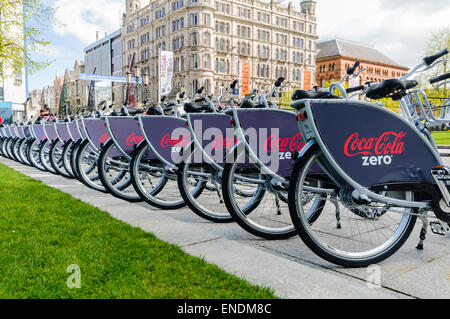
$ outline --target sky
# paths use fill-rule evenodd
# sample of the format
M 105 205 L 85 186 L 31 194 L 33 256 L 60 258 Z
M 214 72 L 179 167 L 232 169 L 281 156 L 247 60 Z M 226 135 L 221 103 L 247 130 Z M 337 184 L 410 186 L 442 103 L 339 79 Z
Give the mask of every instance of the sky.
M 419 63 L 424 54 L 424 49 L 431 32 L 450 25 L 450 0 L 339 0 L 317 0 L 318 33 L 321 39 L 340 38 L 355 41 L 374 46 L 383 53 L 401 65 L 412 67 Z M 76 58 L 84 60 L 84 48 L 96 40 L 96 30 L 102 35 L 116 31 L 120 28 L 121 17 L 125 9 L 125 0 L 44 0 L 56 9 L 56 16 L 62 24 L 54 26 L 45 32 L 45 38 L 52 42 L 44 54 L 34 54 L 37 59 L 47 59 L 53 62 L 50 67 L 29 77 L 29 90 L 39 89 L 52 84 L 56 73 L 63 75 L 66 68 L 73 68 Z M 142 0 L 142 5 L 146 4 L 149 0 Z M 301 0 L 292 0 L 298 4 Z

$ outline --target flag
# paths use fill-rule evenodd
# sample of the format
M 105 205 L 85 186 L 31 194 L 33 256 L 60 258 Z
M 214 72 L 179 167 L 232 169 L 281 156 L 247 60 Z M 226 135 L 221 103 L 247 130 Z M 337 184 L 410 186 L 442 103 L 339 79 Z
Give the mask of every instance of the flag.
M 170 92 L 172 89 L 173 66 L 173 52 L 169 51 L 160 51 L 159 62 L 159 97 L 163 96 Z

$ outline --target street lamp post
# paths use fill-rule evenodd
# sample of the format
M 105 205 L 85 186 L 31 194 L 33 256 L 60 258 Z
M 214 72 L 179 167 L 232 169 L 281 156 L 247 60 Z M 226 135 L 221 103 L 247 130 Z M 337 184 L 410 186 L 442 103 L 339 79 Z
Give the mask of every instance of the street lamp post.
M 126 77 L 125 94 L 124 93 L 125 100 L 123 104 L 126 105 L 128 104 L 128 100 L 129 96 L 128 95 L 129 91 L 129 87 L 132 79 L 132 75 L 130 71 L 129 70 L 125 72 Z
M 136 65 L 134 69 L 134 73 L 135 77 L 136 85 L 134 89 L 135 95 L 135 102 L 136 104 L 139 102 L 141 95 L 140 93 L 141 87 L 142 86 L 140 82 L 139 81 L 141 77 L 142 70 L 140 66 L 138 65 Z

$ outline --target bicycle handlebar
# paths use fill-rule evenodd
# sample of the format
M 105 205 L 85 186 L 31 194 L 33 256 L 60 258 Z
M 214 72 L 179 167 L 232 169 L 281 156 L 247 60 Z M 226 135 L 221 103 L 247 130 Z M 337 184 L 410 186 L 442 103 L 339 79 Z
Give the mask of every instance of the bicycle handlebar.
M 423 60 L 427 66 L 431 66 L 430 65 L 441 57 L 442 57 L 449 53 L 449 51 L 448 49 L 444 49 L 436 54 L 425 58 Z
M 444 80 L 450 79 L 450 73 L 448 73 L 431 79 L 429 81 L 430 84 L 434 84 L 440 82 Z
M 348 76 L 349 75 L 352 75 L 360 65 L 360 62 L 358 61 L 356 61 L 354 65 L 351 67 L 347 68 L 346 72 Z
M 359 86 L 346 89 L 346 92 L 349 93 L 358 92 L 356 91 L 364 90 L 366 88 L 365 85 L 361 85 Z

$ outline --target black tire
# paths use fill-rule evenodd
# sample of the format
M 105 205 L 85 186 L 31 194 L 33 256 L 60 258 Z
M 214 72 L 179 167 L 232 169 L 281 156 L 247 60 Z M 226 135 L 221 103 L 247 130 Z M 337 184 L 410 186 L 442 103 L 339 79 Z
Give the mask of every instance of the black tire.
M 31 165 L 32 166 L 42 171 L 48 172 L 47 171 L 45 167 L 44 167 L 40 161 L 40 155 L 39 157 L 40 152 L 41 142 L 40 142 L 33 138 L 28 144 L 27 155 L 29 161 Z
M 177 181 L 179 190 L 182 197 L 188 206 L 195 214 L 204 219 L 217 223 L 230 223 L 234 221 L 230 214 L 226 210 L 225 203 L 217 203 L 215 208 L 223 206 L 223 210 L 225 210 L 227 214 L 218 213 L 210 211 L 196 200 L 199 199 L 207 193 L 213 193 L 216 191 L 207 185 L 207 180 L 202 181 L 200 180 L 196 181 L 195 187 L 194 192 L 190 192 L 186 187 L 185 182 L 187 182 L 187 178 L 185 177 L 185 173 L 187 165 L 186 164 L 196 151 L 201 151 L 197 147 L 193 147 L 190 151 L 189 155 L 178 165 Z M 198 166 L 203 167 L 207 170 L 211 170 L 211 167 L 206 164 L 195 164 Z M 213 199 L 217 201 L 217 197 L 213 195 Z
M 305 219 L 299 217 L 297 201 L 298 185 L 301 181 L 300 179 L 307 174 L 306 170 L 314 159 L 321 154 L 320 147 L 316 144 L 309 149 L 295 165 L 291 178 L 289 188 L 289 209 L 293 223 L 297 230 L 300 237 L 307 246 L 316 254 L 329 262 L 346 267 L 366 267 L 373 264 L 376 264 L 388 258 L 398 250 L 403 245 L 410 235 L 415 225 L 417 216 L 413 215 L 403 215 L 406 220 L 406 225 L 394 242 L 381 252 L 369 257 L 359 259 L 355 258 L 337 256 L 318 243 L 310 233 L 309 229 L 311 224 L 305 221 Z M 413 210 L 413 213 L 417 213 L 417 210 Z
M 75 178 L 71 165 L 70 160 L 70 158 L 73 146 L 75 144 L 71 139 L 64 144 L 63 149 L 62 157 L 64 170 L 65 170 L 71 179 Z
M 11 143 L 10 146 L 10 151 L 12 155 L 13 160 L 18 161 L 16 162 L 22 163 L 18 153 L 18 144 L 20 140 L 17 136 Z
M 62 155 L 63 157 L 62 150 L 62 142 L 58 139 L 53 142 L 51 147 L 50 150 L 50 162 L 52 166 L 56 173 L 62 176 L 67 178 L 71 178 L 71 176 L 67 173 L 65 169 L 64 170 Z
M 49 172 L 55 174 L 57 174 L 55 170 L 53 168 L 50 161 L 50 151 L 52 143 L 52 142 L 47 139 L 41 142 L 40 150 L 39 152 L 39 156 L 42 166 Z
M 31 166 L 30 162 L 28 161 L 27 152 L 29 140 L 27 139 L 22 139 L 22 140 L 19 146 L 19 155 L 23 163 L 28 166 Z
M 156 159 L 151 161 L 151 163 L 146 163 L 147 166 L 154 167 L 153 175 L 156 175 L 157 183 L 149 192 L 143 185 L 140 174 L 141 174 L 140 166 L 142 162 L 142 158 L 148 150 L 147 143 L 141 143 L 133 155 L 130 166 L 131 166 L 131 177 L 133 186 L 135 190 L 144 201 L 150 205 L 165 210 L 169 210 L 178 209 L 186 206 L 186 203 L 182 200 L 177 200 L 177 194 L 171 192 L 170 199 L 176 199 L 171 201 L 170 201 L 168 196 L 161 194 L 165 196 L 158 196 L 163 191 L 167 194 L 167 190 L 165 188 L 169 180 L 174 173 L 167 171 L 164 164 L 159 160 Z M 175 192 L 179 192 L 177 188 Z
M 70 165 L 72 169 L 72 172 L 75 178 L 81 182 L 82 182 L 78 168 L 77 161 L 78 151 L 84 143 L 90 143 L 86 140 L 78 140 L 77 143 L 76 141 L 72 147 L 72 149 L 70 155 Z
M 278 233 L 265 231 L 261 228 L 254 225 L 247 220 L 244 220 L 241 214 L 250 215 L 256 209 L 257 209 L 266 194 L 266 190 L 262 187 L 259 187 L 255 194 L 255 198 L 248 208 L 247 206 L 246 211 L 238 212 L 241 209 L 233 203 L 234 194 L 232 189 L 233 181 L 233 176 L 232 171 L 233 167 L 233 163 L 225 163 L 222 179 L 223 178 L 222 188 L 224 201 L 229 212 L 235 222 L 242 228 L 248 232 L 258 237 L 271 240 L 280 240 L 290 238 L 297 234 L 295 228 Z
M 10 147 L 9 144 L 11 140 L 11 138 L 6 138 L 6 141 L 5 139 L 3 147 L 4 149 L 4 153 L 6 158 L 11 159 L 12 155 L 10 154 L 9 147 Z
M 108 193 L 101 183 L 95 183 L 95 181 L 99 180 L 98 173 L 98 168 L 97 164 L 99 160 L 97 158 L 94 162 L 95 168 L 93 168 L 97 170 L 97 175 L 93 177 L 89 176 L 90 173 L 85 172 L 82 168 L 82 162 L 85 158 L 85 152 L 89 150 L 90 145 L 88 140 L 84 140 L 81 144 L 75 146 L 75 151 L 72 151 L 71 155 L 76 154 L 76 158 L 73 163 L 73 171 L 76 172 L 77 178 L 82 183 L 90 188 L 103 193 Z
M 119 176 L 124 173 L 125 173 L 122 177 L 118 177 L 119 181 L 115 178 L 111 181 L 108 175 L 109 169 L 117 167 L 116 165 L 109 165 L 107 164 L 109 152 L 115 147 L 114 143 L 111 139 L 102 149 L 98 161 L 98 173 L 102 184 L 106 190 L 115 197 L 124 200 L 131 202 L 141 202 L 144 200 L 138 195 L 140 194 L 135 193 L 134 187 L 132 187 L 131 176 L 126 178 L 126 174 L 130 171 L 130 162 L 122 156 L 115 160 L 122 162 L 124 166 L 128 166 L 128 169 L 119 169 Z M 129 189 L 130 185 L 135 194 L 127 194 L 123 191 Z

